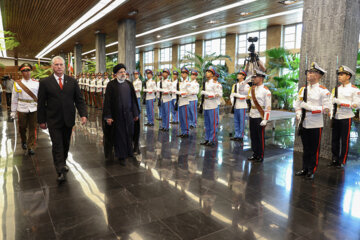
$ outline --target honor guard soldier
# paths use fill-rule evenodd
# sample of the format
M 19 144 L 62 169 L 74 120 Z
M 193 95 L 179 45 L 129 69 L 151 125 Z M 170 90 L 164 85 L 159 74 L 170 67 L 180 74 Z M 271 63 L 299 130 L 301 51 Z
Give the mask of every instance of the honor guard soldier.
M 172 89 L 172 96 L 171 107 L 171 111 L 172 121 L 169 123 L 174 124 L 178 124 L 179 118 L 178 113 L 178 109 L 175 108 L 176 99 L 177 99 L 176 91 L 178 79 L 178 75 L 179 75 L 178 71 L 174 70 L 173 72 Z
M 140 109 L 141 111 L 141 106 L 140 101 L 141 97 L 142 83 L 142 82 L 139 77 L 140 75 L 139 71 L 136 70 L 132 73 L 134 74 L 134 78 L 135 80 L 133 81 L 133 85 L 135 90 L 138 103 Z
M 171 95 L 172 87 L 170 70 L 168 68 L 164 68 L 162 74 L 163 78 L 162 82 L 162 86 L 163 87 L 158 90 L 160 91 L 162 96 L 161 101 L 161 105 L 162 111 L 161 109 L 162 114 L 161 119 L 162 117 L 162 124 L 160 128 L 160 131 L 169 131 L 170 116 L 171 104 Z
M 146 101 L 146 107 L 147 119 L 147 123 L 143 125 L 148 126 L 154 126 L 154 104 L 156 88 L 156 83 L 153 79 L 153 74 L 152 70 L 148 69 L 144 71 L 147 77 L 146 86 L 146 87 L 143 91 L 146 95 L 145 99 Z
M 83 85 L 83 77 L 84 79 L 83 73 L 80 73 L 80 77 L 78 83 L 82 96 L 83 96 L 82 83 Z
M 241 71 L 237 73 L 237 83 L 235 83 L 232 87 L 232 91 L 230 97 L 231 102 L 233 106 L 234 122 L 235 136 L 231 138 L 230 139 L 230 140 L 243 142 L 243 139 L 245 130 L 246 110 L 248 106 L 246 101 L 250 87 L 245 80 L 246 76 L 247 78 L 247 73 L 243 70 L 241 70 Z
M 189 129 L 188 116 L 187 118 L 188 112 L 189 99 L 188 97 L 190 90 L 191 85 L 188 79 L 189 70 L 185 67 L 181 67 L 181 81 L 179 78 L 179 87 L 176 93 L 178 96 L 178 102 L 176 103 L 178 107 L 180 124 L 180 133 L 176 136 L 178 137 L 185 138 L 189 137 Z
M 103 89 L 103 97 L 104 97 L 106 92 L 106 88 L 109 82 L 110 82 L 109 75 L 106 71 L 104 74 Z
M 265 129 L 267 122 L 270 118 L 271 106 L 271 93 L 269 89 L 263 84 L 266 74 L 259 70 L 255 70 L 255 77 L 253 80 L 253 86 L 249 90 L 248 97 L 251 101 L 251 108 L 249 116 L 249 127 L 250 131 L 251 147 L 253 152 L 252 156 L 247 159 L 250 161 L 259 162 L 263 162 L 264 155 L 265 139 Z
M 89 105 L 92 106 L 94 105 L 96 108 L 96 101 L 95 97 L 96 87 L 96 77 L 95 73 L 92 73 L 90 82 L 89 86 L 89 90 L 90 98 Z
M 158 101 L 158 116 L 157 120 L 161 121 L 162 119 L 161 120 L 162 115 L 161 100 L 162 95 L 159 90 L 162 86 L 162 82 L 163 78 L 162 76 L 162 72 L 158 72 L 157 74 L 157 78 L 156 87 L 157 85 L 156 93 L 156 97 Z M 160 105 L 159 103 L 160 101 Z
M 32 65 L 25 63 L 19 67 L 19 71 L 21 72 L 22 78 L 21 80 L 16 80 L 12 91 L 11 110 L 11 118 L 15 119 L 17 112 L 18 116 L 19 130 L 21 139 L 22 147 L 25 151 L 27 149 L 29 155 L 34 155 L 34 148 L 36 140 L 36 134 L 37 112 L 37 100 L 39 85 L 39 81 L 31 78 Z M 27 129 L 28 131 L 28 138 L 27 135 Z
M 218 91 L 217 89 L 218 87 L 216 83 L 214 83 L 213 79 L 216 73 L 215 67 L 211 66 L 206 70 L 206 76 L 207 80 L 203 89 L 200 94 L 204 96 L 203 108 L 204 110 L 204 117 L 205 137 L 205 141 L 199 144 L 209 146 L 214 146 L 216 141 L 216 110 L 218 106 L 216 98 Z
M 323 86 L 318 83 L 326 71 L 320 67 L 316 62 L 313 62 L 310 69 L 306 71 L 306 78 L 310 86 L 302 87 L 300 90 L 297 99 L 294 104 L 297 119 L 300 123 L 302 116 L 303 108 L 305 111 L 304 121 L 302 123 L 302 129 L 300 133 L 303 146 L 303 168 L 294 174 L 297 176 L 306 176 L 307 179 L 313 179 L 317 168 L 320 154 L 320 150 L 322 130 L 324 124 L 323 121 L 323 114 L 329 114 L 331 106 L 330 99 L 330 92 Z M 303 101 L 306 93 L 306 101 Z
M 95 107 L 101 109 L 102 107 L 102 93 L 103 87 L 102 89 L 103 83 L 102 73 L 98 72 L 100 73 L 97 74 L 96 85 L 95 99 L 96 99 Z
M 197 124 L 197 110 L 198 98 L 199 88 L 199 84 L 197 80 L 198 72 L 198 71 L 194 69 L 192 70 L 191 71 L 191 79 L 190 83 L 191 85 L 190 89 L 189 102 L 189 120 L 190 128 L 196 128 Z
M 218 132 L 219 126 L 219 119 L 220 115 L 219 114 L 219 110 L 221 102 L 222 97 L 223 95 L 223 91 L 222 86 L 220 82 L 218 82 L 218 78 L 220 77 L 219 73 L 216 72 L 214 77 L 213 80 L 217 87 L 217 92 L 215 96 L 216 97 L 216 101 L 218 105 L 217 109 L 216 110 L 216 133 Z
M 90 75 L 88 72 L 86 75 L 85 85 L 84 83 L 85 91 L 85 99 L 87 104 L 89 105 L 90 97 L 90 81 L 91 83 Z
M 346 66 L 340 66 L 337 70 L 338 81 L 342 84 L 332 90 L 331 101 L 334 106 L 332 110 L 333 111 L 331 115 L 332 117 L 332 161 L 328 166 L 334 166 L 338 168 L 343 168 L 346 163 L 348 155 L 350 134 L 352 119 L 354 116 L 353 109 L 358 109 L 360 105 L 360 89 L 350 83 L 351 76 L 355 76 L 355 72 Z

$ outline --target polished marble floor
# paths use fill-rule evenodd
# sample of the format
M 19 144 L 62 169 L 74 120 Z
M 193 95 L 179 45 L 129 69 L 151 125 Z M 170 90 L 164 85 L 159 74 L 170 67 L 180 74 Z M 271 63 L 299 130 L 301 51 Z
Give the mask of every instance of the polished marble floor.
M 141 153 L 138 157 L 140 165 L 128 161 L 125 168 L 116 161 L 105 161 L 102 146 L 100 111 L 90 108 L 90 122 L 84 127 L 77 124 L 74 129 L 68 163 L 70 170 L 67 183 L 58 186 L 51 156 L 51 145 L 47 131 L 39 131 L 36 154 L 32 157 L 25 155 L 19 144 L 19 139 L 15 142 L 14 124 L 8 117 L 6 110 L 2 111 L 0 127 L 1 134 L 0 197 L 1 229 L 0 239 L 123 239 L 142 240 L 201 239 L 205 240 L 260 239 L 360 239 L 360 147 L 358 135 L 359 124 L 352 124 L 351 145 L 348 164 L 344 170 L 328 169 L 326 160 L 321 160 L 315 180 L 311 182 L 294 176 L 293 172 L 301 166 L 301 154 L 293 154 L 294 129 L 293 125 L 294 119 L 277 120 L 275 130 L 267 127 L 265 160 L 263 164 L 253 164 L 245 160 L 251 153 L 247 137 L 244 144 L 229 141 L 229 135 L 232 130 L 232 120 L 229 114 L 221 113 L 218 147 L 212 148 L 198 145 L 203 135 L 203 119 L 199 118 L 199 127 L 191 131 L 190 138 L 180 139 L 176 137 L 178 125 L 173 125 L 169 133 L 158 132 L 158 127 L 143 127 L 141 138 Z

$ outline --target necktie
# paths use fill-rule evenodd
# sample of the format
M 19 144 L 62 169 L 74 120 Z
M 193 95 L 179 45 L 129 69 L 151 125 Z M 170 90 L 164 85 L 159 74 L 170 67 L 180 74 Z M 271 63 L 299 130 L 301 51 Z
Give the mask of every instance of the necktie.
M 63 88 L 63 85 L 61 80 L 63 79 L 59 78 L 59 85 L 62 91 Z

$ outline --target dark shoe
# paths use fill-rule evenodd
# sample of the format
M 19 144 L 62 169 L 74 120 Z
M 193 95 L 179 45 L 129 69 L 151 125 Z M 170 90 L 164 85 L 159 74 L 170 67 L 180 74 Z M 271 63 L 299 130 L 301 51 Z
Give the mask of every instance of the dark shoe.
M 335 167 L 336 166 L 340 164 L 336 161 L 332 160 L 327 166 L 331 167 Z
M 189 136 L 189 134 L 183 134 L 181 138 L 188 138 Z
M 295 176 L 303 176 L 307 175 L 307 173 L 308 171 L 304 169 L 301 170 L 295 173 Z
M 26 143 L 22 143 L 22 149 L 25 150 L 27 149 L 27 144 Z
M 34 155 L 35 154 L 34 150 L 30 149 L 28 149 L 28 155 Z
M 190 129 L 193 129 L 194 127 L 195 126 L 190 126 Z
M 210 147 L 215 146 L 215 143 L 213 142 L 209 142 L 205 145 Z
M 64 165 L 63 169 L 66 173 L 67 172 L 69 171 L 69 167 L 66 165 Z
M 233 141 L 238 141 L 238 138 L 234 137 L 231 137 L 230 140 Z
M 336 165 L 336 168 L 338 169 L 342 169 L 346 166 L 344 164 L 340 164 L 340 163 Z
M 119 158 L 120 165 L 122 166 L 126 166 L 126 160 L 122 158 Z
M 205 142 L 201 142 L 200 145 L 204 145 L 208 144 L 209 141 L 203 141 Z
M 247 160 L 250 161 L 256 161 L 257 159 L 258 158 L 254 155 L 253 154 L 250 158 L 249 156 Z
M 256 158 L 258 159 L 254 160 L 254 162 L 261 163 L 264 161 L 263 158 Z
M 243 138 L 238 138 L 237 141 L 241 142 L 242 144 L 243 142 Z
M 314 173 L 309 172 L 306 177 L 307 180 L 313 180 L 314 178 Z
M 159 131 L 163 131 L 165 129 L 163 128 L 159 128 Z
M 183 135 L 184 134 L 179 134 L 175 136 L 180 137 L 181 137 L 182 139 Z
M 61 183 L 66 181 L 66 173 L 59 173 L 57 179 L 58 182 Z

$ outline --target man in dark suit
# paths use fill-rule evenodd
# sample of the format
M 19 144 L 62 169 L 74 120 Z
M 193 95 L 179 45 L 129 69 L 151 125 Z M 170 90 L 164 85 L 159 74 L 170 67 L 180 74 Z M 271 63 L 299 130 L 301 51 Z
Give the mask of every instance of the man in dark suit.
M 58 174 L 57 181 L 62 182 L 66 180 L 66 173 L 69 169 L 66 165 L 66 161 L 68 154 L 72 129 L 75 124 L 75 107 L 76 107 L 81 117 L 82 124 L 85 124 L 87 120 L 87 108 L 81 94 L 77 81 L 73 78 L 64 74 L 65 68 L 65 62 L 63 58 L 59 56 L 57 56 L 52 59 L 52 69 L 54 73 L 50 76 L 41 80 L 38 95 L 38 121 L 40 128 L 45 129 L 49 128 L 49 132 L 52 143 L 52 153 L 55 167 Z

